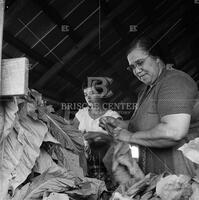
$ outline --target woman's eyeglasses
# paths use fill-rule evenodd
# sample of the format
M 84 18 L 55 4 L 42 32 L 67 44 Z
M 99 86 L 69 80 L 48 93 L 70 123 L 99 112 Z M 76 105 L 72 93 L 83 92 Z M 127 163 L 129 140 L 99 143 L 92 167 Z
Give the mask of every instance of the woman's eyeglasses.
M 150 55 L 147 56 L 147 57 L 139 59 L 134 62 L 134 64 L 129 65 L 127 68 L 128 71 L 133 72 L 135 72 L 133 71 L 137 68 L 138 69 L 142 69 L 143 66 L 145 62 Z

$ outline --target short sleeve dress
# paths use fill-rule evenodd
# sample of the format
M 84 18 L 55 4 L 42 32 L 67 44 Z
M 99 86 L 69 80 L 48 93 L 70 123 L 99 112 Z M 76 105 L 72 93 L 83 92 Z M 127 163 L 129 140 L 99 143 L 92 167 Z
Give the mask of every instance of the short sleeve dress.
M 146 86 L 139 96 L 137 107 L 132 117 L 131 117 L 128 129 L 132 132 L 149 130 L 156 126 L 160 121 L 161 117 L 166 116 L 164 115 L 183 113 L 191 114 L 193 109 L 194 101 L 197 95 L 197 86 L 194 80 L 187 74 L 181 71 L 177 70 L 173 68 L 168 64 L 154 84 L 149 88 Z M 139 163 L 142 169 L 146 173 L 153 172 L 159 174 L 165 171 L 169 171 L 171 173 L 178 173 L 185 174 L 194 175 L 194 170 L 190 163 L 181 153 L 178 149 L 186 140 L 181 140 L 178 145 L 173 147 L 167 148 L 151 148 L 140 146 L 140 156 Z M 199 131 L 198 134 L 199 137 Z

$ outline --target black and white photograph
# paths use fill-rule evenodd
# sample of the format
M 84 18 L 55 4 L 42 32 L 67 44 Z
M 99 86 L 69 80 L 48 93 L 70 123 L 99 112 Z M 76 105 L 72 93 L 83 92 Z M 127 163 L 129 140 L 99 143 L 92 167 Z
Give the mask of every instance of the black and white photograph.
M 0 200 L 199 200 L 199 0 L 0 0 Z

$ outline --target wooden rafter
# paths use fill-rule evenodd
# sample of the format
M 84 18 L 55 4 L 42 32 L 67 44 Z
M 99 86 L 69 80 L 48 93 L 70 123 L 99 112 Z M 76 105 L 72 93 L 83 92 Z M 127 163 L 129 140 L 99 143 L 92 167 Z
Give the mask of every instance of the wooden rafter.
M 68 32 L 67 33 L 71 39 L 72 39 L 75 44 L 79 42 L 81 39 L 81 37 L 80 37 L 74 32 L 72 27 L 70 23 L 66 20 L 68 19 L 62 19 L 62 18 L 58 12 L 50 5 L 48 3 L 46 0 L 33 0 L 33 2 L 37 3 L 42 9 L 47 16 L 60 28 L 61 31 L 62 25 L 68 25 L 70 27 Z
M 4 38 L 3 36 L 4 41 L 8 43 L 18 49 L 22 52 L 26 54 L 28 56 L 41 64 L 47 68 L 56 64 L 48 60 L 41 55 L 35 51 L 31 49 L 24 43 L 20 40 L 19 40 L 10 34 L 8 31 L 4 30 Z M 76 80 L 76 78 L 73 74 L 69 73 L 68 72 L 65 76 L 66 79 L 76 86 L 79 87 L 79 81 Z
M 37 52 L 33 50 L 28 46 L 20 40 L 15 37 L 8 32 L 9 31 L 4 30 L 4 38 L 3 36 L 4 41 L 15 47 L 15 48 L 19 50 L 23 53 L 24 53 L 28 56 L 39 62 L 41 64 L 48 67 L 53 65 L 55 63 L 51 63 L 53 62 L 46 60 L 48 59 L 43 58 L 43 56 L 38 53 Z
M 87 37 L 84 38 L 73 48 L 62 58 L 63 62 L 66 63 L 71 59 L 80 51 L 86 47 L 95 37 L 97 37 L 99 31 L 97 25 L 90 33 L 88 33 Z M 57 63 L 49 69 L 37 82 L 36 87 L 40 88 L 41 87 L 47 83 L 47 81 L 49 81 L 51 77 L 57 74 L 57 73 L 65 66 L 59 63 Z M 123 1 L 122 3 L 109 14 L 109 18 L 107 21 L 107 19 L 102 22 L 101 27 L 102 29 L 106 27 L 110 24 L 110 20 L 114 18 L 119 14 L 125 10 L 131 3 L 130 1 Z
M 99 64 L 103 67 L 104 68 L 111 68 L 112 66 L 108 63 L 101 57 L 101 53 L 100 50 L 95 50 L 89 45 L 87 45 L 84 49 L 84 51 L 88 54 L 91 59 L 96 61 L 97 64 L 92 67 L 92 71 L 94 72 L 96 71 Z M 66 21 L 62 20 L 58 13 L 50 6 L 49 5 L 47 6 L 46 7 L 45 2 L 39 3 L 41 2 L 37 0 L 36 2 L 41 6 L 44 11 L 49 17 L 53 21 L 58 25 L 60 25 L 64 23 L 65 23 L 69 24 Z M 73 30 L 70 28 L 69 36 L 73 39 L 75 35 L 75 38 L 81 38 L 75 34 Z M 125 83 L 121 84 L 122 90 L 124 90 L 124 86 L 123 88 L 122 86 L 126 85 L 124 79 L 122 81 Z M 63 86 L 63 90 L 61 87 L 61 91 L 64 90 L 65 86 Z M 118 77 L 119 76 L 116 76 L 116 80 L 119 80 Z M 124 39 L 126 35 L 127 34 L 123 35 L 123 39 Z M 79 81 L 76 77 L 76 81 L 79 82 Z M 77 43 L 77 40 L 73 41 Z M 110 14 L 110 12 L 106 14 Z M 65 72 L 66 74 L 68 73 L 66 72 Z M 59 73 L 60 75 L 62 74 L 60 73 Z M 56 16 L 55 14 L 56 12 Z M 114 19 L 113 20 L 114 22 Z M 119 30 L 119 27 L 118 28 Z M 91 73 L 92 75 L 92 72 Z

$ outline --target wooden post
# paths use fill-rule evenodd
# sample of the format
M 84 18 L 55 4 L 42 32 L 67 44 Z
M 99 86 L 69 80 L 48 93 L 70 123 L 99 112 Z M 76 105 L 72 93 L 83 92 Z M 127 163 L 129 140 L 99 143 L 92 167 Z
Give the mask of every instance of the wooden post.
M 4 14 L 4 0 L 0 0 L 0 92 L 1 90 L 2 85 L 1 82 L 2 78 L 1 77 L 1 66 L 2 54 L 2 50 L 3 36 L 3 28 Z

